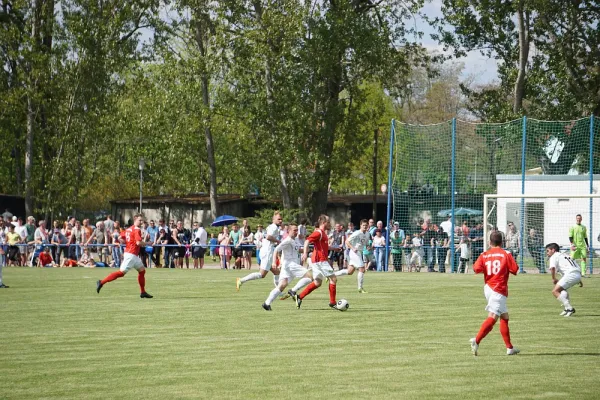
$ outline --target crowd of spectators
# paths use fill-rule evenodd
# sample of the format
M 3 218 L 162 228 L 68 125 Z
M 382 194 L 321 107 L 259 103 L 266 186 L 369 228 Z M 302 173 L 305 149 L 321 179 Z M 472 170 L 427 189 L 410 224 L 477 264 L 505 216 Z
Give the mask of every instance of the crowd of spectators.
M 54 221 L 49 229 L 44 220 L 37 221 L 31 216 L 25 219 L 15 216 L 6 211 L 0 218 L 0 265 L 69 267 L 78 266 L 90 267 L 99 266 L 119 267 L 123 256 L 124 228 L 110 216 L 91 224 L 89 219 L 78 220 L 71 216 L 65 222 Z M 389 271 L 419 271 L 424 267 L 429 272 L 446 272 L 447 268 L 464 274 L 470 261 L 474 261 L 484 251 L 483 224 L 465 221 L 455 227 L 454 242 L 450 244 L 452 224 L 449 215 L 447 219 L 438 225 L 432 223 L 430 219 L 421 220 L 413 227 L 401 228 L 398 222 L 392 220 L 384 227 L 383 222 L 370 219 L 368 230 L 371 238 L 363 251 L 363 258 L 368 269 L 382 272 Z M 146 267 L 169 268 L 203 268 L 205 255 L 211 257 L 213 262 L 218 260 L 222 268 L 241 269 L 252 269 L 254 254 L 260 264 L 259 252 L 264 235 L 263 226 L 259 224 L 253 232 L 246 219 L 240 224 L 222 227 L 219 233 L 208 233 L 201 223 L 195 222 L 187 228 L 181 221 L 147 220 L 142 226 L 142 238 L 148 245 L 141 249 L 140 256 Z M 347 227 L 338 223 L 327 233 L 330 240 L 330 264 L 340 269 L 347 268 L 347 252 L 345 241 L 356 228 L 350 222 Z M 542 238 L 531 228 L 527 237 L 527 248 L 540 272 L 545 272 Z M 513 223 L 509 223 L 505 237 L 505 247 L 517 257 L 520 247 L 520 235 Z M 298 240 L 302 243 L 307 234 L 308 220 L 302 220 L 299 226 Z M 386 235 L 389 229 L 389 261 L 385 262 Z M 283 240 L 287 235 L 287 224 L 280 226 L 280 234 Z M 455 249 L 455 257 L 451 259 L 451 246 Z

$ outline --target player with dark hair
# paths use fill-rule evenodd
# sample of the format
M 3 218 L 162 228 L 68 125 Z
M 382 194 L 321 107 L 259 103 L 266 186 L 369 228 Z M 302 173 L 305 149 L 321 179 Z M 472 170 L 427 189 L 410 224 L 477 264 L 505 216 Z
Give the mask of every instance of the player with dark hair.
M 301 259 L 301 265 L 307 260 L 310 243 L 314 246 L 312 254 L 312 262 L 309 264 L 312 270 L 313 280 L 299 295 L 292 291 L 288 292 L 296 302 L 298 310 L 300 307 L 303 299 L 314 290 L 321 286 L 323 279 L 329 278 L 329 293 L 330 297 L 329 306 L 336 309 L 336 287 L 337 279 L 331 266 L 328 261 L 328 255 L 329 249 L 327 232 L 330 228 L 330 221 L 328 216 L 323 214 L 318 217 L 317 226 L 319 227 L 312 232 L 307 238 L 304 244 L 304 250 Z
M 546 254 L 549 259 L 549 268 L 551 271 L 553 283 L 555 286 L 551 293 L 564 305 L 564 311 L 559 315 L 569 317 L 575 313 L 575 310 L 570 303 L 569 295 L 567 289 L 577 284 L 583 287 L 581 270 L 577 264 L 572 258 L 561 252 L 557 243 L 551 243 L 545 246 Z M 562 275 L 560 280 L 556 280 L 556 271 Z
M 487 319 L 483 322 L 477 335 L 475 338 L 470 339 L 472 353 L 477 357 L 479 344 L 493 328 L 493 327 L 500 317 L 500 332 L 507 348 L 507 355 L 514 355 L 519 353 L 520 351 L 512 345 L 510 338 L 509 325 L 508 327 L 509 317 L 506 301 L 508 294 L 508 284 L 509 274 L 517 275 L 518 267 L 512 255 L 508 252 L 502 249 L 502 235 L 498 232 L 492 232 L 490 236 L 491 249 L 481 254 L 473 266 L 473 270 L 476 274 L 483 273 L 485 282 L 484 291 L 488 303 L 486 309 L 489 313 Z
M 367 233 L 368 225 L 368 221 L 364 219 L 360 221 L 360 229 L 353 232 L 345 242 L 349 250 L 348 261 L 348 268 L 340 270 L 334 273 L 337 276 L 352 275 L 357 268 L 359 270 L 357 280 L 359 293 L 367 293 L 363 288 L 365 270 L 365 266 L 363 261 L 362 254 L 363 249 L 368 245 L 370 238 L 369 234 Z
M 133 218 L 133 225 L 128 228 L 124 233 L 126 242 L 126 247 L 123 260 L 118 271 L 111 273 L 102 280 L 97 280 L 97 293 L 99 293 L 103 286 L 109 282 L 124 276 L 132 268 L 138 270 L 138 281 L 141 291 L 140 298 L 152 298 L 152 296 L 145 291 L 145 268 L 139 256 L 141 246 L 146 246 L 146 242 L 142 241 L 140 226 L 143 222 L 143 218 L 141 214 L 136 214 Z

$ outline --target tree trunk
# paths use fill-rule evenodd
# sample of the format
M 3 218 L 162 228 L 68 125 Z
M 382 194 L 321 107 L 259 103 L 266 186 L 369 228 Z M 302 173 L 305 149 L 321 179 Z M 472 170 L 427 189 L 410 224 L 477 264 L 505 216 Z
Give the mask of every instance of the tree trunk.
M 523 102 L 526 73 L 526 66 L 528 61 L 529 47 L 529 28 L 528 13 L 525 13 L 524 8 L 524 0 L 520 0 L 518 4 L 517 16 L 519 36 L 519 68 L 514 90 L 514 99 L 513 112 L 516 114 L 520 112 L 522 108 Z
M 214 144 L 211 129 L 211 115 L 209 91 L 210 80 L 208 72 L 205 65 L 201 74 L 201 81 L 202 99 L 206 115 L 204 122 L 204 135 L 206 146 L 210 183 L 209 193 L 211 208 L 211 212 L 213 219 L 217 217 L 219 212 L 219 207 L 217 195 L 217 171 L 214 153 Z M 195 20 L 194 24 L 196 44 L 202 57 L 206 62 L 207 56 L 207 50 L 204 42 L 205 34 L 210 31 L 206 25 L 209 16 L 196 10 L 195 9 L 194 16 Z
M 33 207 L 32 188 L 31 175 L 33 163 L 33 146 L 34 136 L 35 114 L 32 95 L 28 93 L 27 100 L 27 130 L 26 137 L 25 160 L 24 172 L 25 196 L 25 211 L 27 216 L 33 215 Z
M 282 194 L 282 198 L 283 208 L 287 210 L 291 209 L 291 200 L 289 192 L 288 184 L 287 179 L 287 172 L 282 162 L 282 164 L 279 171 L 280 173 L 280 185 Z

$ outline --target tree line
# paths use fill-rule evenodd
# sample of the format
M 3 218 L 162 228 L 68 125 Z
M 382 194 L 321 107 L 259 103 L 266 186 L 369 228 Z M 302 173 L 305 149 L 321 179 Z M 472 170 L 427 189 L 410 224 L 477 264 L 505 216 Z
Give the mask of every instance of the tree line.
M 313 216 L 324 211 L 329 190 L 363 192 L 371 182 L 386 183 L 390 119 L 435 123 L 461 113 L 483 121 L 501 121 L 525 114 L 542 119 L 569 119 L 600 112 L 600 35 L 596 28 L 600 14 L 598 2 L 525 1 L 441 1 L 444 18 L 427 21 L 436 29 L 435 39 L 452 51 L 444 55 L 428 53 L 420 43 L 422 28 L 413 22 L 424 4 L 423 0 L 223 0 L 219 1 L 197 0 L 0 0 L 0 192 L 24 195 L 27 214 L 65 215 L 73 210 L 105 209 L 109 199 L 138 196 L 139 158 L 145 158 L 144 194 L 208 192 L 213 215 L 219 214 L 217 193 L 256 193 L 281 200 L 283 209 L 301 208 Z M 461 65 L 448 60 L 477 49 L 499 60 L 499 82 L 483 86 L 471 85 L 461 76 Z

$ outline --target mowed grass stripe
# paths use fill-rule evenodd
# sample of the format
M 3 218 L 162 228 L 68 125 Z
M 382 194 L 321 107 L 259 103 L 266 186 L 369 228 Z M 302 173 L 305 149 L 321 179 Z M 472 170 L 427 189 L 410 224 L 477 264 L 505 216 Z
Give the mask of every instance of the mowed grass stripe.
M 3 383 L 0 398 L 16 399 L 199 398 L 285 399 L 290 398 L 396 399 L 499 398 L 597 398 L 600 351 L 598 302 L 600 295 L 596 278 L 586 279 L 584 289 L 573 288 L 570 293 L 577 312 L 571 319 L 559 317 L 560 305 L 550 294 L 550 276 L 526 275 L 511 278 L 509 302 L 512 341 L 523 353 L 508 358 L 497 325 L 481 345 L 479 358 L 470 354 L 468 339 L 474 336 L 486 315 L 481 276 L 407 273 L 367 274 L 364 281 L 368 294 L 358 295 L 355 276 L 340 278 L 337 296 L 350 302 L 350 311 L 341 313 L 329 309 L 327 287 L 320 288 L 305 300 L 298 311 L 291 300 L 274 302 L 271 314 L 259 307 L 272 288 L 272 278 L 246 283 L 238 294 L 235 290 L 235 278 L 246 274 L 242 271 L 202 270 L 150 270 L 147 274 L 147 288 L 156 298 L 141 300 L 135 272 L 106 286 L 96 295 L 94 282 L 109 273 L 107 269 L 48 269 L 6 268 L 3 277 L 12 288 L 0 291 L 3 339 L 0 345 L 0 371 Z

